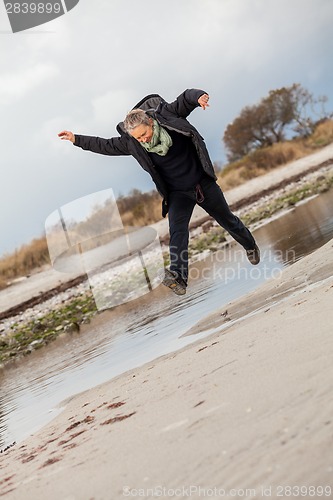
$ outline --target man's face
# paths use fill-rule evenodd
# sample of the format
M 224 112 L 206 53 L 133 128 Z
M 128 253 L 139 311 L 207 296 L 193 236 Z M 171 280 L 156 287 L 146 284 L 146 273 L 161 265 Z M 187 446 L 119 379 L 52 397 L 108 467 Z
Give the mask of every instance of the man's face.
M 140 125 L 130 131 L 130 133 L 134 138 L 140 142 L 145 142 L 143 143 L 149 142 L 152 140 L 153 132 L 153 122 L 152 119 L 149 125 L 143 124 Z

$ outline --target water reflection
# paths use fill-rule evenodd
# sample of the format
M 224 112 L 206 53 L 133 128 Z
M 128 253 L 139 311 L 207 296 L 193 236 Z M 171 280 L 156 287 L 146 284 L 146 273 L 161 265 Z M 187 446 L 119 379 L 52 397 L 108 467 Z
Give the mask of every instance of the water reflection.
M 180 298 L 160 286 L 147 296 L 98 315 L 91 325 L 84 325 L 80 334 L 68 335 L 55 341 L 46 348 L 34 353 L 22 363 L 0 373 L 0 444 L 1 448 L 30 434 L 52 419 L 59 410 L 55 407 L 66 398 L 108 380 L 125 371 L 140 365 L 158 356 L 177 349 L 199 338 L 199 336 L 179 338 L 201 318 L 232 300 L 246 294 L 287 265 L 318 248 L 333 237 L 332 191 L 296 208 L 285 215 L 258 229 L 254 234 L 261 247 L 262 260 L 259 266 L 251 267 L 238 245 L 231 245 L 210 255 L 206 259 L 191 266 L 191 286 L 187 295 Z
M 332 238 L 333 214 L 333 195 L 332 190 L 302 204 L 291 210 L 282 217 L 275 220 L 256 233 L 260 236 L 260 244 L 270 244 L 272 248 L 281 256 L 285 264 L 290 264 L 298 260 L 303 256 L 310 253 L 327 242 Z

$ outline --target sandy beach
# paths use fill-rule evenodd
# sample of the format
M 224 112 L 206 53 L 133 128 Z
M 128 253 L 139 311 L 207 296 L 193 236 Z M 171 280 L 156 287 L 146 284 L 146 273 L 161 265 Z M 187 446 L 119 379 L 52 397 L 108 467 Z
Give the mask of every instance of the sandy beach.
M 333 483 L 333 398 L 332 335 L 333 313 L 332 240 L 323 247 L 285 269 L 279 278 L 270 280 L 253 292 L 204 319 L 186 334 L 190 335 L 208 329 L 210 335 L 178 351 L 164 356 L 64 402 L 64 411 L 39 432 L 4 452 L 0 458 L 1 471 L 0 496 L 10 499 L 101 500 L 129 497 L 196 498 L 283 498 L 298 497 L 307 498 L 332 497 Z

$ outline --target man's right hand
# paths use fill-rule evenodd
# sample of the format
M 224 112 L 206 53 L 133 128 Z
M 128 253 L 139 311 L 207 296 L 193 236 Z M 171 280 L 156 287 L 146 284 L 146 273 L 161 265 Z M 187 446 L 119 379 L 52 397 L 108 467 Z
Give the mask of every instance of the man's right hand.
M 70 131 L 63 131 L 59 133 L 58 132 L 58 137 L 62 138 L 60 139 L 63 140 L 68 140 L 72 142 L 73 144 L 75 141 L 75 135 Z

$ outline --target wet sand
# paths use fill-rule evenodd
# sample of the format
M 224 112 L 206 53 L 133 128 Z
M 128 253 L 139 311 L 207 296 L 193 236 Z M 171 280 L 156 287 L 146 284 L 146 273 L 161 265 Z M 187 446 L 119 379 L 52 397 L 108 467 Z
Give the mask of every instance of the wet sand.
M 205 318 L 186 334 L 191 334 L 212 328 L 210 335 L 176 352 L 161 357 L 67 401 L 64 411 L 39 432 L 1 454 L 0 496 L 10 499 L 59 500 L 112 499 L 137 496 L 146 498 L 171 496 L 199 498 L 204 496 L 232 498 L 296 497 L 287 488 L 298 486 L 303 498 L 332 497 L 333 483 L 332 431 L 333 427 L 333 366 L 331 361 L 333 312 L 333 239 L 322 248 L 285 269 L 279 278 L 269 281 L 252 293 Z

